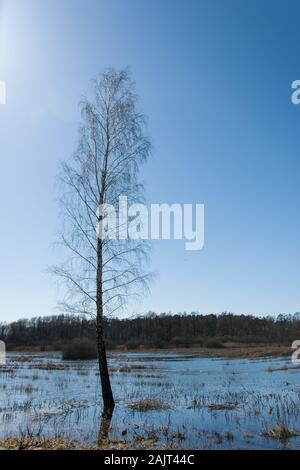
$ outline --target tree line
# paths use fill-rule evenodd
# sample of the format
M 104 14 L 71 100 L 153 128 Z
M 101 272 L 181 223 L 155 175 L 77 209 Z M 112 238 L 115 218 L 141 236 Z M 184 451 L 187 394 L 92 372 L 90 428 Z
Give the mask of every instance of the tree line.
M 104 322 L 104 330 L 106 342 L 109 348 L 114 348 L 122 346 L 132 349 L 142 346 L 149 347 L 187 346 L 194 345 L 204 346 L 209 344 L 217 346 L 217 342 L 273 343 L 290 344 L 296 339 L 300 338 L 300 314 L 288 315 L 280 315 L 276 317 L 257 317 L 250 315 L 237 315 L 229 313 L 202 315 L 196 313 L 160 314 L 150 312 L 145 315 L 132 318 L 106 318 Z M 83 339 L 95 341 L 95 321 L 85 316 L 65 315 L 54 315 L 56 316 L 38 317 L 30 319 L 21 319 L 8 324 L 0 322 L 0 339 L 4 340 L 9 348 L 20 347 L 33 347 L 60 349 L 62 345 L 77 339 Z

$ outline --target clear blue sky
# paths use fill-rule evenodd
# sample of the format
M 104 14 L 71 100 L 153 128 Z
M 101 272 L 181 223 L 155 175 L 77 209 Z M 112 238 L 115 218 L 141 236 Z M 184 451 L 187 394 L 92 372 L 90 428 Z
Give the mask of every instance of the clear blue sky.
M 130 64 L 144 112 L 149 116 L 149 130 L 154 146 L 154 155 L 144 172 L 148 202 L 204 203 L 206 212 L 205 248 L 199 252 L 186 252 L 182 241 L 160 241 L 153 243 L 152 268 L 158 275 L 151 294 L 134 307 L 134 312 L 197 311 L 203 313 L 228 311 L 258 314 L 292 313 L 300 310 L 300 187 L 299 182 L 300 108 L 291 104 L 291 81 L 300 78 L 300 5 L 298 1 L 252 0 L 163 0 L 0 0 L 0 78 L 7 83 L 7 106 L 0 106 L 0 196 L 1 218 L 0 245 L 0 321 L 52 313 L 60 291 L 44 271 L 56 256 L 51 244 L 55 240 L 59 222 L 55 179 L 61 159 L 69 158 L 76 145 L 79 116 L 77 103 L 82 95 L 89 92 L 91 79 L 108 66 L 121 68 Z

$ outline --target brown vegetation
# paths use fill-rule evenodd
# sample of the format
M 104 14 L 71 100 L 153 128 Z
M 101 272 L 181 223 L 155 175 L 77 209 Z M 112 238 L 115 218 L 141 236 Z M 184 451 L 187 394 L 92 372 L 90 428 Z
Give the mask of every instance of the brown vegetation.
M 131 403 L 128 407 L 134 410 L 143 412 L 147 411 L 160 410 L 167 409 L 170 407 L 165 403 L 152 398 L 146 398 L 148 399 L 141 400 L 132 404 Z
M 97 359 L 97 352 L 96 343 L 97 342 L 83 339 L 75 340 L 63 347 L 62 352 L 62 360 L 82 360 Z
M 64 441 L 58 438 L 52 438 L 48 439 L 44 438 L 16 438 L 12 437 L 0 441 L 0 450 L 72 450 L 80 448 L 75 442 Z
M 289 429 L 284 425 L 280 425 L 282 426 L 275 427 L 271 429 L 267 430 L 267 429 L 262 432 L 262 436 L 272 438 L 278 439 L 284 441 L 290 439 L 291 437 L 300 436 L 300 432 L 293 430 Z
M 236 408 L 237 406 L 237 404 L 235 403 L 218 403 L 214 404 L 211 404 L 207 405 L 208 408 L 212 410 L 232 410 Z

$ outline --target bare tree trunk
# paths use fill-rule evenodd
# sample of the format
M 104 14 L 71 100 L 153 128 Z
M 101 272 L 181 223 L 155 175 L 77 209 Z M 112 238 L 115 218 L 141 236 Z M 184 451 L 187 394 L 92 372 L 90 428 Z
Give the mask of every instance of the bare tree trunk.
M 104 318 L 122 308 L 128 296 L 134 293 L 136 289 L 144 288 L 148 277 L 142 274 L 142 259 L 146 260 L 147 248 L 144 242 L 133 243 L 130 237 L 112 237 L 107 226 L 101 227 L 105 216 L 103 206 L 107 204 L 115 206 L 119 198 L 124 195 L 135 203 L 142 190 L 138 176 L 139 166 L 146 161 L 150 153 L 151 145 L 144 133 L 144 117 L 136 110 L 136 100 L 133 84 L 127 71 L 118 72 L 113 69 L 107 69 L 94 83 L 94 101 L 83 100 L 81 107 L 83 121 L 80 129 L 78 147 L 74 155 L 73 164 L 63 163 L 60 179 L 63 191 L 61 201 L 66 222 L 61 238 L 63 246 L 68 250 L 69 256 L 62 265 L 53 268 L 53 273 L 65 280 L 68 288 L 67 302 L 62 304 L 66 311 L 96 317 L 97 348 L 103 400 L 103 419 L 112 417 L 115 404 L 111 387 L 105 347 Z M 106 229 L 106 235 L 101 229 Z
M 108 419 L 111 419 L 115 405 L 111 387 L 109 374 L 108 370 L 106 350 L 104 338 L 103 306 L 102 276 L 102 242 L 99 238 L 98 243 L 98 259 L 97 282 L 97 313 L 96 320 L 97 342 L 98 359 L 101 382 L 103 402 L 103 411 L 102 416 Z

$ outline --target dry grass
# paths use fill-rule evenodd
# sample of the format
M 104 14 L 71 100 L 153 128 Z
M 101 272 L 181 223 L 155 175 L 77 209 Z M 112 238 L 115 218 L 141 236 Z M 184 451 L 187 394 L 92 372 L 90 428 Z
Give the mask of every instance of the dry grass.
M 139 352 L 148 352 L 165 354 L 173 354 L 184 355 L 187 359 L 200 357 L 207 358 L 251 358 L 291 356 L 291 350 L 290 346 L 251 343 L 244 343 L 224 342 L 224 347 L 220 349 L 218 348 L 209 348 L 192 345 L 188 348 L 171 346 L 164 348 L 148 348 L 144 346 L 139 349 Z M 16 348 L 15 346 L 14 351 L 27 352 L 27 351 L 31 353 L 36 351 L 40 352 L 40 348 L 29 347 L 27 348 Z M 161 358 L 160 361 L 170 360 L 170 358 Z M 142 360 L 159 360 L 156 358 L 154 359 L 150 357 L 150 358 Z M 172 358 L 171 360 L 182 360 L 182 356 L 180 359 L 176 358 Z M 123 352 L 123 348 L 116 348 Z M 54 349 L 48 348 L 47 350 L 56 350 Z
M 36 369 L 49 371 L 60 370 L 66 370 L 68 366 L 61 364 L 47 363 L 43 364 L 41 363 L 37 363 L 39 364 L 35 364 L 28 367 L 30 369 Z
M 155 368 L 152 366 L 134 365 L 127 365 L 129 366 L 124 366 L 117 370 L 120 372 L 125 373 L 126 373 L 134 371 L 149 370 L 151 370 Z
M 138 374 L 134 374 L 133 377 L 138 378 L 147 378 L 160 379 L 162 376 L 158 374 L 144 374 L 136 373 Z
M 7 438 L 7 439 L 0 441 L 0 450 L 72 450 L 80 448 L 75 442 L 64 441 L 58 438 L 48 438 L 50 439 L 42 438 Z
M 275 427 L 271 429 L 267 430 L 267 429 L 262 432 L 262 436 L 270 438 L 273 438 L 284 441 L 290 439 L 291 437 L 300 436 L 300 432 L 293 430 L 289 429 L 284 425 L 280 425 L 282 426 Z
M 13 360 L 13 362 L 17 362 L 21 363 L 26 362 L 31 362 L 37 359 L 43 358 L 43 356 L 41 355 L 33 355 L 35 356 L 29 355 L 25 356 L 21 355 L 22 356 L 15 357 Z
M 265 357 L 276 357 L 291 356 L 291 346 L 250 343 L 225 343 L 223 348 L 211 348 L 195 346 L 192 346 L 188 348 L 180 347 L 170 347 L 162 349 L 156 348 L 157 349 L 142 348 L 139 352 L 145 352 L 149 351 L 164 354 L 177 354 L 186 357 L 187 359 L 192 358 L 246 358 L 253 359 Z M 167 360 L 166 358 L 161 360 Z
M 144 412 L 148 411 L 161 410 L 168 409 L 169 407 L 167 404 L 161 401 L 155 399 L 149 398 L 136 402 L 131 404 L 127 406 L 132 409 L 132 410 Z
M 265 371 L 270 372 L 282 371 L 295 370 L 300 369 L 300 364 L 291 366 L 285 365 L 281 367 L 277 368 L 272 368 L 270 367 Z
M 105 442 L 92 445 L 87 445 L 81 444 L 75 441 L 67 441 L 58 437 L 46 438 L 40 437 L 42 438 L 23 437 L 25 438 L 11 437 L 1 440 L 0 441 L 0 451 L 18 450 L 25 451 L 27 450 L 32 451 L 50 450 L 48 451 L 65 450 L 126 450 L 130 449 L 134 450 L 139 449 L 156 449 L 157 439 L 154 433 L 148 433 L 148 436 L 136 436 L 136 438 L 131 441 L 119 440 L 113 440 L 109 439 Z M 167 444 L 165 448 L 170 448 Z
M 38 388 L 35 388 L 30 385 L 25 385 L 27 386 L 22 385 L 15 388 L 19 392 L 27 394 L 31 394 L 38 391 Z
M 182 432 L 178 431 L 177 432 L 173 434 L 172 438 L 181 441 L 185 440 L 185 436 Z
M 237 404 L 235 403 L 218 403 L 214 404 L 210 404 L 206 406 L 211 410 L 232 410 L 236 408 L 237 406 Z

